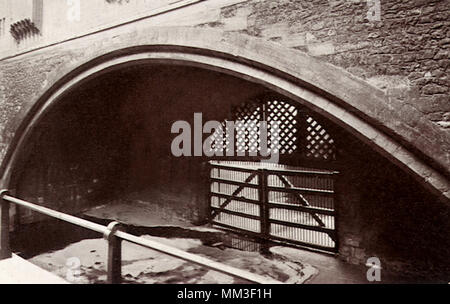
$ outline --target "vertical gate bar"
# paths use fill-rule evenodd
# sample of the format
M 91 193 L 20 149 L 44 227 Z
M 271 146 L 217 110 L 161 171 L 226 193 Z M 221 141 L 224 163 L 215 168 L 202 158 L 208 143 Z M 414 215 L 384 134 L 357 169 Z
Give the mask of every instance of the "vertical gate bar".
M 213 172 L 213 168 L 211 164 L 207 161 L 206 163 L 205 170 L 205 180 L 206 186 L 208 190 L 206 192 L 207 214 L 207 218 L 206 219 L 208 223 L 212 224 L 213 219 L 212 214 L 212 194 L 213 188 L 212 190 L 211 176 Z
M 3 195 L 7 194 L 6 190 L 0 191 L 0 250 L 0 260 L 10 258 L 12 255 L 10 247 L 10 217 L 9 213 L 10 205 L 7 201 L 3 199 Z
M 107 284 L 120 284 L 122 280 L 121 270 L 122 248 L 122 241 L 119 237 L 112 236 L 108 242 L 108 254 L 107 277 Z
M 334 220 L 334 224 L 335 248 L 334 248 L 336 253 L 338 253 L 340 248 L 338 247 L 340 246 L 339 241 L 339 209 L 341 208 L 340 199 L 342 183 L 341 173 L 336 173 L 332 175 L 332 177 L 331 182 L 333 186 L 334 195 L 333 196 L 333 202 Z
M 260 220 L 260 232 L 261 236 L 264 236 L 263 231 L 264 214 L 263 209 L 263 184 L 262 171 L 259 169 L 257 169 L 258 173 L 258 196 L 258 200 L 260 204 L 259 206 Z
M 220 167 L 215 168 L 217 169 L 217 178 L 219 178 L 220 180 L 221 176 L 220 171 Z M 221 183 L 219 182 L 217 182 L 218 192 L 221 193 Z
M 262 237 L 267 239 L 268 238 L 270 234 L 269 211 L 268 204 L 267 181 L 267 170 L 265 169 L 259 169 L 258 172 L 259 176 L 260 190 L 260 200 L 261 206 L 260 204 L 261 224 L 261 233 Z

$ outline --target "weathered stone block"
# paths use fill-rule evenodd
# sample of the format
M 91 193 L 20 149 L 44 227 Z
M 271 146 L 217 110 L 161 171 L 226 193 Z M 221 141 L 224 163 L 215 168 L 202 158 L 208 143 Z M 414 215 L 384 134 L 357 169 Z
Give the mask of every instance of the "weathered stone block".
M 347 246 L 342 246 L 339 251 L 340 255 L 345 256 L 350 256 L 351 252 L 351 247 Z
M 448 89 L 447 87 L 442 86 L 434 84 L 426 84 L 422 89 L 424 94 L 428 95 L 441 94 L 446 93 Z
M 356 257 L 359 261 L 363 261 L 365 258 L 365 249 L 361 248 L 356 248 L 354 257 Z
M 344 237 L 344 244 L 351 247 L 359 247 L 361 240 L 361 236 L 352 235 L 348 235 Z

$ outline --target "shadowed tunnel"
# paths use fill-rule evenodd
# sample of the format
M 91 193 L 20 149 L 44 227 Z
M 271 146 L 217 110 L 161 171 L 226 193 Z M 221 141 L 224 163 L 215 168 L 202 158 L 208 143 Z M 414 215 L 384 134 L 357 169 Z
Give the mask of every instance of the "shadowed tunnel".
M 210 120 L 221 121 L 229 117 L 232 108 L 268 92 L 267 88 L 232 76 L 191 67 L 155 65 L 143 65 L 122 69 L 102 75 L 83 84 L 63 97 L 41 120 L 19 157 L 18 166 L 13 170 L 11 188 L 18 197 L 66 212 L 77 213 L 95 206 L 126 198 L 150 204 L 155 215 L 168 223 L 176 221 L 190 223 L 202 222 L 206 219 L 208 210 L 207 193 L 209 189 L 205 181 L 204 157 L 176 157 L 171 154 L 171 141 L 176 135 L 170 132 L 172 123 L 179 120 L 186 120 L 193 126 L 194 112 L 203 113 L 203 122 Z M 413 179 L 342 128 L 317 114 L 318 118 L 332 130 L 337 146 L 337 161 L 329 164 L 330 168 L 341 171 L 338 213 L 338 230 L 340 241 L 340 252 L 345 256 L 346 251 L 353 250 L 347 241 L 350 236 L 357 235 L 366 253 L 383 255 L 396 260 L 420 260 L 422 269 L 448 267 L 448 248 L 450 243 L 447 232 L 450 228 L 448 221 L 449 209 Z M 23 226 L 45 218 L 21 209 L 14 224 Z M 309 167 L 316 165 L 302 160 L 294 164 Z

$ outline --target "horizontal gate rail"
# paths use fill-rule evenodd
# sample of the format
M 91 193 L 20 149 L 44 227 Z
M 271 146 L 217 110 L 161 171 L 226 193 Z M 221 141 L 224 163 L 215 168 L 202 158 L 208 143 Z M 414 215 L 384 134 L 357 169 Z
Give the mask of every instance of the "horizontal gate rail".
M 248 182 L 243 181 L 245 182 L 230 180 L 231 179 L 218 178 L 212 177 L 211 180 L 212 182 L 216 182 L 224 184 L 234 185 L 238 186 L 242 186 L 242 188 L 257 188 L 260 187 L 256 184 L 252 184 Z M 257 175 L 253 175 L 252 178 L 253 178 Z M 242 190 L 241 188 L 240 190 Z
M 257 166 L 251 167 L 253 168 L 244 167 L 244 165 L 232 165 L 222 164 L 210 162 L 210 166 L 213 168 L 217 168 L 227 170 L 244 172 L 251 173 L 255 172 L 255 170 L 262 169 L 266 170 L 270 174 L 281 174 L 290 176 L 299 174 L 315 176 L 325 176 L 330 177 L 335 176 L 340 173 L 336 171 L 317 171 L 313 170 L 295 169 L 281 169 L 269 168 Z
M 259 216 L 246 213 L 239 212 L 227 209 L 222 209 L 215 207 L 211 207 L 212 209 L 217 211 L 217 212 L 229 214 L 251 219 L 259 220 L 262 218 Z
M 244 168 L 246 167 L 235 166 L 237 167 L 221 164 L 210 163 L 210 165 L 212 168 L 216 168 L 226 170 L 238 171 L 240 172 L 253 173 L 254 171 L 254 169 Z
M 331 210 L 314 208 L 313 207 L 309 207 L 297 205 L 291 205 L 279 203 L 269 202 L 269 207 L 274 208 L 290 210 L 296 211 L 300 211 L 308 213 L 322 214 L 325 215 L 334 216 L 335 212 Z
M 272 174 L 276 175 L 280 174 L 288 176 L 296 176 L 300 174 L 321 177 L 326 177 L 330 178 L 334 177 L 339 173 L 336 171 L 313 171 L 303 170 L 283 169 L 269 169 L 271 168 L 265 170 L 270 174 Z
M 210 162 L 211 172 L 220 176 L 210 176 L 210 184 L 218 183 L 219 191 L 210 190 L 211 224 L 230 230 L 234 230 L 268 240 L 282 241 L 327 251 L 336 251 L 338 247 L 336 220 L 336 212 L 334 205 L 336 198 L 335 186 L 339 172 L 333 171 L 286 167 L 274 164 L 250 163 L 240 163 L 234 164 L 229 162 L 225 164 Z M 250 203 L 259 206 L 259 216 L 249 215 L 244 203 Z M 220 193 L 220 187 L 222 186 L 235 185 L 240 186 L 232 195 Z M 222 168 L 228 177 L 231 176 L 236 179 L 243 179 L 246 173 L 251 175 L 244 182 L 240 181 L 220 178 Z M 214 218 L 222 212 L 235 216 L 237 219 L 219 218 Z M 212 197 L 227 200 L 218 208 L 217 201 L 212 202 Z M 224 209 L 232 200 L 234 204 L 232 210 Z M 255 174 L 258 176 L 257 183 L 249 184 Z M 258 220 L 256 224 L 244 221 L 245 219 Z M 247 225 L 260 228 L 257 230 L 250 231 Z M 246 187 L 253 191 L 244 191 L 242 196 L 237 196 Z M 253 193 L 254 189 L 258 190 L 257 194 Z
M 275 175 L 279 178 L 288 189 L 295 189 L 295 188 L 292 183 L 288 181 L 285 177 L 280 174 Z M 295 194 L 302 204 L 308 207 L 310 206 L 310 204 L 301 194 L 297 193 L 295 193 Z M 326 226 L 321 219 L 316 213 L 310 212 L 311 216 L 315 219 L 320 226 L 324 227 Z
M 243 228 L 237 227 L 220 222 L 214 221 L 211 222 L 211 223 L 217 226 L 219 226 L 228 229 L 228 230 L 240 232 L 244 234 L 244 235 L 253 236 L 257 238 L 260 238 L 261 236 L 260 232 L 256 232 L 251 230 L 248 230 Z
M 266 190 L 278 192 L 293 193 L 311 194 L 316 195 L 325 196 L 329 197 L 334 195 L 334 191 L 332 190 L 322 190 L 316 189 L 302 188 L 296 187 L 288 188 L 273 186 L 268 186 Z
M 257 175 L 256 173 L 252 173 L 246 178 L 244 182 L 237 182 L 231 181 L 232 183 L 228 182 L 230 181 L 226 179 L 210 178 L 211 183 L 212 182 L 216 182 L 220 183 L 220 182 L 237 185 L 240 186 L 232 193 L 231 198 L 228 198 L 220 205 L 219 210 L 216 210 L 212 212 L 212 218 L 213 218 L 220 213 L 220 210 L 225 210 L 226 207 L 231 203 L 232 199 L 232 197 L 236 197 L 241 191 L 250 185 L 256 187 L 257 189 L 259 185 L 249 184 Z
M 124 240 L 165 254 L 170 256 L 184 260 L 233 277 L 260 284 L 281 284 L 282 282 L 243 270 L 190 253 L 184 251 L 174 247 L 170 246 L 151 240 L 140 237 L 121 231 L 117 227 L 118 223 L 114 222 L 107 227 L 93 222 L 70 215 L 41 206 L 10 196 L 6 190 L 1 190 L 0 195 L 3 205 L 11 203 L 60 220 L 100 233 L 108 240 L 108 269 L 107 282 L 111 284 L 121 283 L 121 244 L 120 240 Z M 9 229 L 8 231 L 1 233 L 9 233 Z
M 271 235 L 269 241 L 276 242 L 286 243 L 287 240 L 290 243 L 304 247 L 309 247 L 311 248 L 329 252 L 331 248 L 324 246 L 318 245 L 300 241 L 287 239 L 285 238 L 274 235 Z M 261 237 L 260 233 L 255 232 L 236 227 L 218 222 L 212 222 L 215 226 L 219 226 L 227 230 L 235 232 L 239 232 L 246 236 L 251 237 L 255 237 L 256 239 L 260 239 Z
M 282 237 L 274 236 L 276 235 L 271 235 L 271 240 L 280 242 L 285 243 L 286 243 L 287 240 L 290 243 L 304 247 L 307 247 L 320 250 L 323 251 L 330 252 L 330 247 L 328 247 L 316 244 L 304 242 L 296 240 L 287 239 Z
M 238 201 L 240 201 L 251 204 L 257 205 L 261 205 L 261 202 L 260 202 L 256 200 L 250 199 L 240 196 L 234 196 L 222 193 L 211 191 L 211 196 L 227 199 Z
M 298 223 L 289 222 L 273 219 L 269 219 L 269 222 L 275 224 L 297 228 L 312 230 L 314 231 L 328 233 L 326 234 L 333 235 L 335 234 L 335 231 L 333 229 L 316 226 L 306 225 Z

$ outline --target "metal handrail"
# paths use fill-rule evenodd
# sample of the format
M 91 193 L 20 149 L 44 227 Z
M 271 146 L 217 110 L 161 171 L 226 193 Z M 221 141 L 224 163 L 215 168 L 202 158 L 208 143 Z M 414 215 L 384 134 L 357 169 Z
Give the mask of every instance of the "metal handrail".
M 6 203 L 10 202 L 37 212 L 102 234 L 107 238 L 109 247 L 108 262 L 108 283 L 119 283 L 121 261 L 121 250 L 120 241 L 118 245 L 117 240 L 123 240 L 172 256 L 228 275 L 254 283 L 261 284 L 282 284 L 282 282 L 243 270 L 190 253 L 184 251 L 174 247 L 151 240 L 140 237 L 115 229 L 113 231 L 114 222 L 107 226 L 102 225 L 70 215 L 28 202 L 9 195 L 6 189 L 0 192 L 0 198 Z

